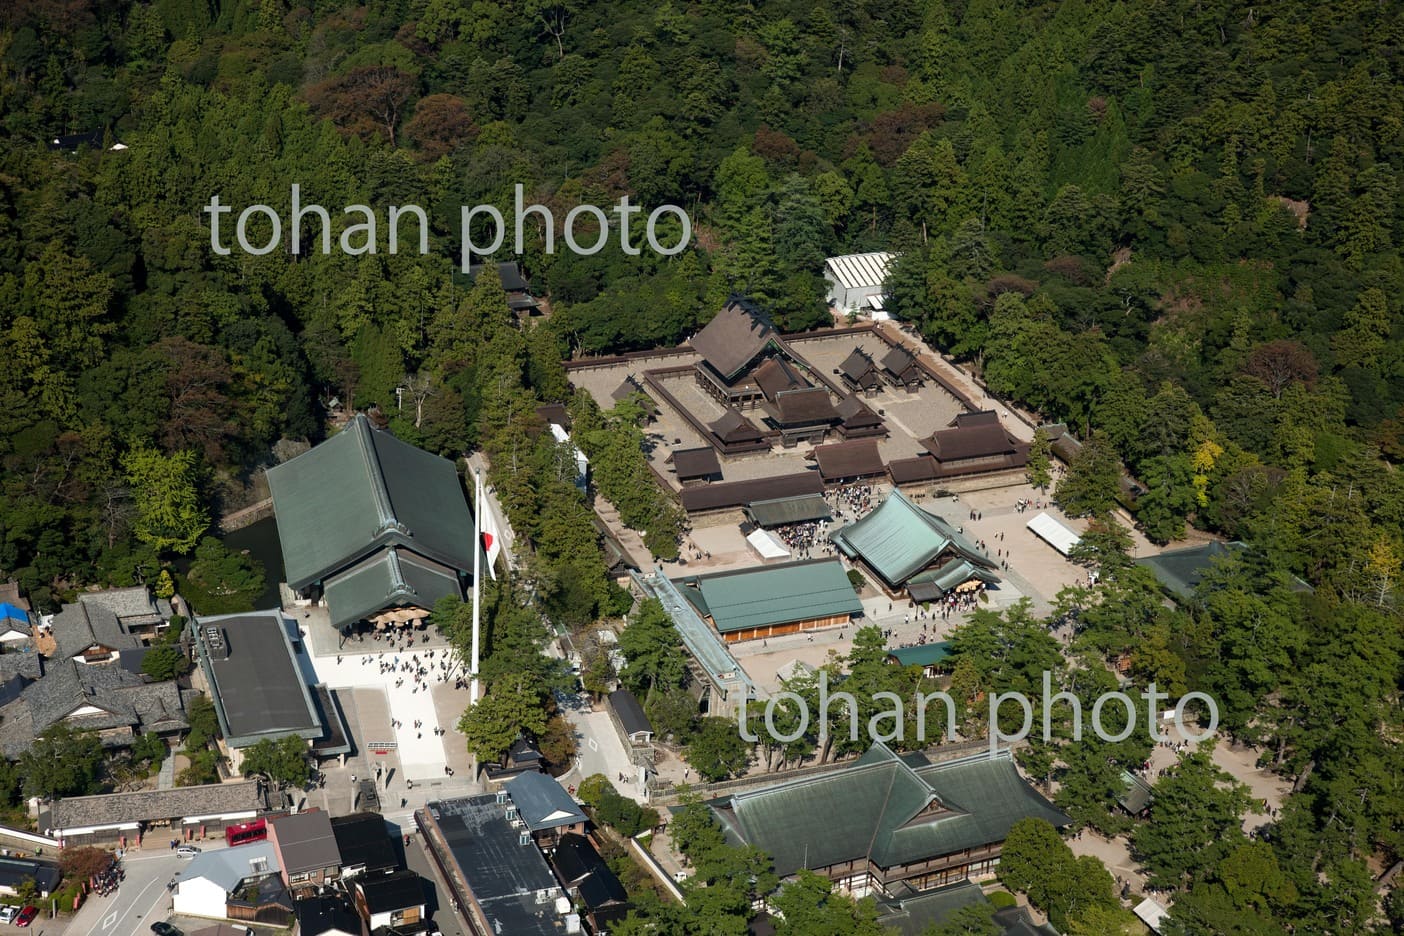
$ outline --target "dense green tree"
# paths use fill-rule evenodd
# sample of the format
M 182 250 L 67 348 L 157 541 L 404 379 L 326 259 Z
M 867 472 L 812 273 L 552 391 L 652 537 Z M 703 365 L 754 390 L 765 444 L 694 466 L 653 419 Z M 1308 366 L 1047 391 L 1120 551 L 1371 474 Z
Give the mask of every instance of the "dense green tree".
M 262 564 L 247 554 L 230 552 L 218 539 L 206 536 L 195 549 L 194 560 L 183 578 L 182 594 L 200 614 L 213 615 L 251 611 L 264 590 L 264 574 Z
M 885 930 L 877 921 L 877 908 L 872 900 L 856 901 L 834 890 L 833 882 L 813 872 L 802 870 L 770 899 L 770 905 L 782 919 L 776 929 L 777 936 L 817 936 L 824 933 L 841 934 L 848 936 L 879 936 Z
M 217 712 L 213 703 L 207 695 L 201 694 L 194 698 L 187 713 L 187 719 L 191 728 L 186 738 L 186 751 L 202 748 L 211 741 L 220 737 L 220 732 Z
M 96 793 L 103 773 L 103 748 L 96 733 L 75 729 L 63 720 L 39 734 L 18 760 L 18 771 L 25 795 L 47 799 Z
M 142 659 L 142 672 L 157 681 L 169 680 L 181 676 L 190 671 L 192 665 L 186 653 L 177 645 L 163 644 L 151 648 Z
M 620 674 L 622 681 L 635 692 L 664 691 L 682 688 L 686 678 L 686 658 L 678 635 L 667 613 L 657 599 L 649 599 L 641 602 L 634 616 L 619 636 L 618 647 L 627 662 Z
M 1097 858 L 1090 856 L 1075 857 L 1051 824 L 1039 819 L 1023 819 L 1013 825 L 1004 844 L 1000 865 L 1000 879 L 1011 889 L 1024 892 L 1032 904 L 1049 915 L 1050 922 L 1061 931 L 1073 931 L 1068 924 L 1090 909 L 1120 910 L 1111 875 Z
M 190 552 L 209 525 L 209 516 L 201 502 L 196 457 L 193 452 L 185 451 L 165 455 L 143 444 L 133 447 L 122 459 L 136 505 L 137 513 L 134 530 L 137 537 L 159 551 Z
M 1132 836 L 1134 853 L 1150 873 L 1151 880 L 1163 886 L 1177 886 L 1214 866 L 1245 839 L 1240 826 L 1241 817 L 1249 805 L 1248 790 L 1213 764 L 1205 747 L 1201 746 L 1195 753 L 1182 758 L 1154 786 L 1155 803 L 1149 820 L 1136 828 Z
M 1070 515 L 1103 514 L 1115 506 L 1120 479 L 1120 463 L 1107 438 L 1095 432 L 1083 445 L 1075 456 L 1057 487 L 1055 495 L 1062 509 Z
M 310 775 L 307 743 L 294 735 L 275 740 L 264 738 L 242 752 L 241 770 L 245 776 L 258 775 L 279 786 L 300 786 L 306 783 Z
M 750 760 L 750 746 L 741 737 L 737 724 L 730 719 L 718 717 L 701 718 L 693 736 L 687 744 L 684 754 L 687 761 L 704 781 L 719 781 L 742 773 Z
M 1026 478 L 1031 485 L 1045 491 L 1052 480 L 1052 458 L 1049 438 L 1046 430 L 1040 426 L 1035 432 L 1030 448 L 1026 470 Z
M 481 762 L 498 761 L 505 755 L 513 743 L 522 735 L 537 737 L 545 731 L 547 719 L 541 687 L 524 674 L 504 675 L 486 687 L 486 692 L 459 720 L 458 729 L 464 736 L 468 750 Z

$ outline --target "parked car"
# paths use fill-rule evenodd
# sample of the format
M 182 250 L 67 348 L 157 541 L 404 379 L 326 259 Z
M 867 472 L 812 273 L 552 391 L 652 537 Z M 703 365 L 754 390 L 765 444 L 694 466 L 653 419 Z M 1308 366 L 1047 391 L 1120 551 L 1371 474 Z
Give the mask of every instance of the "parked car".
M 6 905 L 0 908 L 0 924 L 8 924 L 13 922 L 20 912 L 21 907 L 13 905 Z
M 201 848 L 191 845 L 181 845 L 176 850 L 177 857 L 186 858 L 192 858 L 201 853 Z
M 150 930 L 158 936 L 184 936 L 183 931 L 168 922 L 159 921 L 152 924 Z
M 24 907 L 14 922 L 16 926 L 25 927 L 29 926 L 38 915 L 40 911 L 33 905 Z

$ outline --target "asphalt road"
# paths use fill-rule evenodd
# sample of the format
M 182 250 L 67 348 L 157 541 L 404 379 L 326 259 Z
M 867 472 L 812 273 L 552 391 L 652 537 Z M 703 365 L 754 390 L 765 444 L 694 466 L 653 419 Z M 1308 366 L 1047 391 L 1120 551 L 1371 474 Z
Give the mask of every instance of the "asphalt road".
M 148 933 L 152 923 L 166 919 L 170 915 L 171 897 L 166 885 L 187 862 L 171 852 L 151 850 L 146 852 L 129 852 L 123 860 L 126 875 L 117 892 L 106 897 L 91 897 L 67 924 L 66 936 L 131 936 Z M 36 920 L 34 930 L 37 935 L 42 920 Z

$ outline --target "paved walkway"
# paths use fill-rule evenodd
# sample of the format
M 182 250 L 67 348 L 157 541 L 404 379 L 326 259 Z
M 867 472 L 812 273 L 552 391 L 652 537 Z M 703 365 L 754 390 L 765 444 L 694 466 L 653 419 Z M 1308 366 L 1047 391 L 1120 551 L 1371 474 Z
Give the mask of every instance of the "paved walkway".
M 1230 743 L 1226 738 L 1217 738 L 1211 759 L 1215 765 L 1249 788 L 1256 811 L 1247 812 L 1242 818 L 1242 828 L 1246 834 L 1273 822 L 1272 815 L 1279 809 L 1290 791 L 1290 784 L 1278 775 L 1257 767 L 1259 752 L 1255 748 Z M 1076 855 L 1093 855 L 1100 859 L 1121 882 L 1129 883 L 1133 891 L 1144 892 L 1145 876 L 1131 855 L 1127 836 L 1107 838 L 1090 830 L 1068 840 L 1069 844 Z M 1177 762 L 1183 756 L 1173 745 L 1183 739 L 1171 723 L 1162 726 L 1161 730 L 1170 740 L 1171 746 L 1157 746 L 1150 755 L 1151 766 L 1145 777 L 1154 784 L 1161 771 Z M 1167 905 L 1174 902 L 1162 893 L 1157 898 Z
M 305 609 L 298 623 L 308 636 L 301 662 L 310 679 L 336 690 L 357 690 L 357 704 L 362 720 L 359 746 L 394 741 L 402 775 L 411 781 L 443 778 L 449 761 L 444 742 L 455 736 L 456 717 L 441 721 L 435 695 L 462 695 L 460 713 L 468 704 L 468 691 L 454 689 L 454 677 L 459 673 L 446 642 L 433 631 L 420 631 L 414 647 L 398 647 L 386 640 L 351 640 L 338 649 L 339 635 L 330 625 L 324 608 Z M 436 730 L 442 727 L 448 733 L 440 737 Z

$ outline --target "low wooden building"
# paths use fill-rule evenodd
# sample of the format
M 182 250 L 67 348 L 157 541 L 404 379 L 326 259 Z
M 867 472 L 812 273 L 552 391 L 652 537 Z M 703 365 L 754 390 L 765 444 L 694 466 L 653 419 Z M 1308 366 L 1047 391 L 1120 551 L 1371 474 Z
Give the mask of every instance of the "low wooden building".
M 867 393 L 875 392 L 881 388 L 882 380 L 877 363 L 861 348 L 855 348 L 839 366 L 837 370 L 843 381 L 850 389 Z
M 835 410 L 839 419 L 838 432 L 844 439 L 852 439 L 885 436 L 889 433 L 883 418 L 856 395 L 851 395 L 840 401 Z
M 871 439 L 856 440 L 817 446 L 810 455 L 818 465 L 819 472 L 825 484 L 839 484 L 883 475 L 886 469 L 876 441 Z
M 881 359 L 881 378 L 890 385 L 910 391 L 917 389 L 923 384 L 926 375 L 919 365 L 914 355 L 904 347 L 895 346 Z
M 681 578 L 674 582 L 700 615 L 728 643 L 782 636 L 803 632 L 847 626 L 862 612 L 862 606 L 841 562 L 835 559 L 821 559 Z
M 989 878 L 996 873 L 1005 838 L 1016 821 L 1039 817 L 1061 828 L 1070 821 L 1020 776 L 1008 751 L 931 764 L 919 753 L 899 755 L 878 742 L 857 761 L 829 772 L 727 797 L 709 803 L 730 842 L 758 847 L 773 858 L 775 872 L 785 878 L 804 868 L 826 877 L 854 897 L 889 897 L 909 890 L 922 891 L 963 880 Z
M 1000 425 L 998 415 L 993 411 L 958 414 L 951 428 L 937 431 L 921 442 L 937 463 L 941 477 L 989 472 L 1020 468 L 1027 464 L 1030 445 L 1014 438 Z

